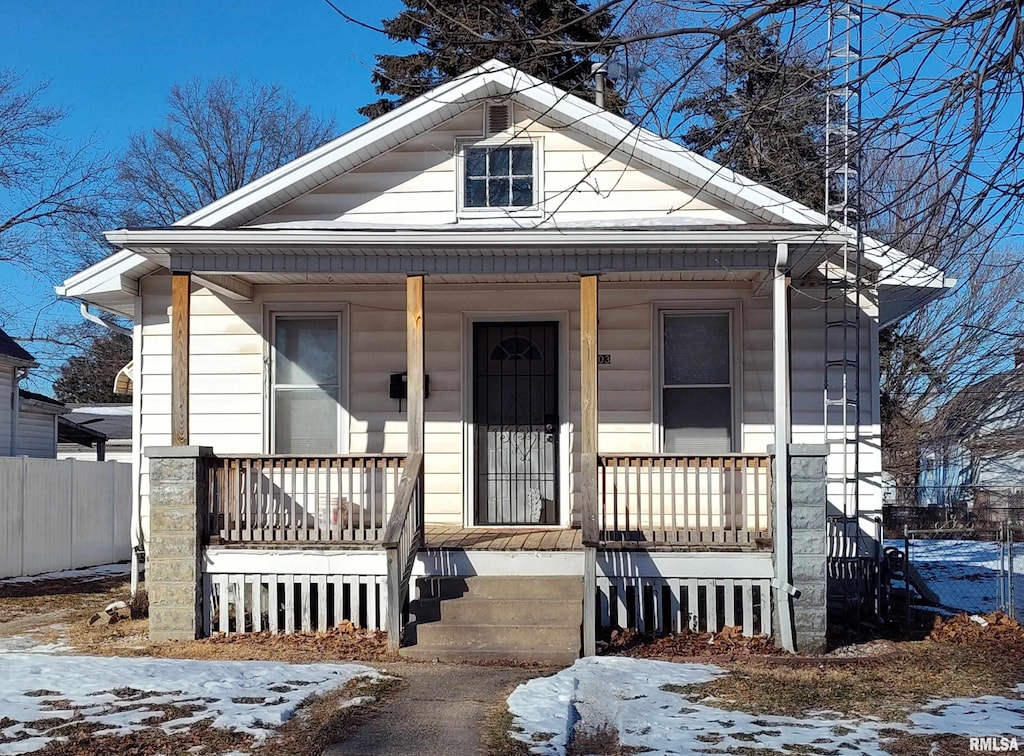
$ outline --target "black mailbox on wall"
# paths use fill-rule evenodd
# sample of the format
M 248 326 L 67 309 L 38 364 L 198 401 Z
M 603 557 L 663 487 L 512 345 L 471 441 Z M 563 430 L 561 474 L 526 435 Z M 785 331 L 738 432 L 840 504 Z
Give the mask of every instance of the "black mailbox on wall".
M 390 375 L 389 398 L 401 400 L 407 399 L 407 373 L 395 373 Z M 430 383 L 429 374 L 424 375 L 424 398 L 429 397 L 429 391 Z

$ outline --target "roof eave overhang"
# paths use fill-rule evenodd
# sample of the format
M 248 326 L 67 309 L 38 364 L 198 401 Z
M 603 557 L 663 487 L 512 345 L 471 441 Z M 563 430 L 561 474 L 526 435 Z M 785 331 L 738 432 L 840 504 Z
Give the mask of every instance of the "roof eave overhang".
M 764 270 L 774 267 L 778 246 L 788 244 L 790 265 L 809 268 L 842 245 L 846 237 L 826 228 L 736 229 L 695 230 L 586 230 L 562 231 L 529 229 L 477 230 L 448 230 L 338 231 L 301 229 L 239 229 L 229 230 L 186 228 L 122 230 L 107 233 L 110 242 L 124 245 L 174 271 L 201 273 L 252 273 L 269 271 L 378 273 L 607 272 L 625 270 L 747 269 Z
M 20 409 L 36 411 L 42 414 L 47 414 L 59 416 L 66 412 L 66 406 L 62 403 L 44 401 L 22 396 L 20 398 Z
M 81 301 L 115 315 L 131 319 L 134 315 L 134 302 L 139 293 L 139 278 L 163 267 L 156 261 L 128 249 L 121 249 L 73 276 L 53 288 L 58 296 Z
M 18 357 L 7 355 L 0 355 L 0 364 L 21 368 L 33 368 L 38 367 L 39 363 L 35 360 L 26 360 Z
M 418 229 L 386 231 L 344 231 L 293 229 L 208 229 L 204 228 L 122 229 L 106 232 L 107 240 L 146 256 L 177 250 L 197 249 L 246 250 L 248 254 L 255 248 L 269 252 L 281 249 L 299 249 L 340 251 L 354 248 L 379 250 L 383 253 L 405 249 L 455 251 L 473 248 L 500 248 L 509 250 L 591 248 L 623 249 L 656 247 L 731 246 L 748 246 L 786 244 L 838 248 L 848 239 L 841 232 L 826 228 L 790 228 L 747 230 L 739 226 L 734 230 L 711 229 L 707 230 L 641 231 L 636 229 L 567 231 L 557 230 L 508 229 L 472 231 L 431 231 Z
M 879 284 L 879 328 L 885 328 L 895 324 L 904 318 L 923 308 L 944 295 L 956 285 L 956 279 L 944 278 L 930 285 L 921 285 Z

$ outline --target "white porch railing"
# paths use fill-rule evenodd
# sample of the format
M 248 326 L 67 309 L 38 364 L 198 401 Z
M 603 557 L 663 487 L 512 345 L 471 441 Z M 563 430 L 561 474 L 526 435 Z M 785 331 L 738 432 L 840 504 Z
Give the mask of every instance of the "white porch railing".
M 384 533 L 401 477 L 404 455 L 345 455 L 315 457 L 273 456 L 241 456 L 221 457 L 211 470 L 209 485 L 208 532 L 211 544 L 280 543 L 340 543 L 378 542 Z
M 689 456 L 658 454 L 606 454 L 600 456 L 598 473 L 599 525 L 602 541 L 662 541 L 670 543 L 711 544 L 747 544 L 770 537 L 771 465 L 769 455 L 734 454 L 711 456 Z

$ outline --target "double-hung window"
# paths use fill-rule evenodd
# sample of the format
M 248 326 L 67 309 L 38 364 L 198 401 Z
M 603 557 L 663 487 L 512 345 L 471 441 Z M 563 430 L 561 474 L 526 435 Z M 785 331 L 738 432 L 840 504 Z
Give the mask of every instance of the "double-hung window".
M 661 372 L 662 446 L 665 453 L 688 454 L 705 454 L 726 453 L 733 450 L 733 403 L 732 312 L 696 312 L 662 311 L 661 316 Z
M 533 207 L 537 202 L 536 158 L 534 143 L 512 143 L 489 146 L 464 146 L 463 151 L 463 208 L 468 210 L 481 209 L 500 209 L 515 210 Z
M 335 313 L 300 315 L 274 315 L 273 320 L 273 347 L 271 399 L 273 451 L 278 454 L 333 454 L 341 452 L 341 316 Z

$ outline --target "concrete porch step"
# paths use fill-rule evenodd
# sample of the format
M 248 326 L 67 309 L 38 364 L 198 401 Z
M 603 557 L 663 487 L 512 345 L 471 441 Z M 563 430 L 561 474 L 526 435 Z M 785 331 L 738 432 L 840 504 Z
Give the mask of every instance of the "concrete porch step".
M 540 649 L 579 650 L 579 628 L 504 625 L 500 624 L 449 624 L 438 622 L 417 627 L 417 645 L 437 647 L 484 648 L 531 650 Z
M 543 599 L 582 600 L 582 577 L 551 576 L 547 577 L 489 576 L 474 576 L 463 578 L 420 578 L 419 583 L 421 597 L 446 599 L 459 597 L 469 594 L 478 598 L 517 599 Z
M 418 583 L 420 597 L 411 608 L 416 618 L 415 644 L 401 650 L 407 658 L 475 661 L 513 660 L 545 664 L 567 664 L 579 657 L 582 611 L 582 577 L 485 577 L 475 576 L 466 578 L 423 578 Z
M 429 647 L 418 645 L 401 648 L 400 657 L 418 661 L 465 662 L 487 663 L 492 662 L 526 662 L 547 666 L 569 666 L 579 658 L 578 650 L 574 649 L 570 651 L 550 649 L 534 649 L 527 655 L 520 653 L 510 653 L 508 649 L 481 647 L 473 648 Z
M 418 603 L 417 620 L 420 624 L 438 621 L 443 616 L 445 623 L 460 624 L 481 624 L 485 625 L 510 624 L 521 626 L 537 626 L 578 627 L 581 621 L 580 606 L 563 599 L 506 599 L 484 598 L 469 594 L 456 600 L 426 599 Z

